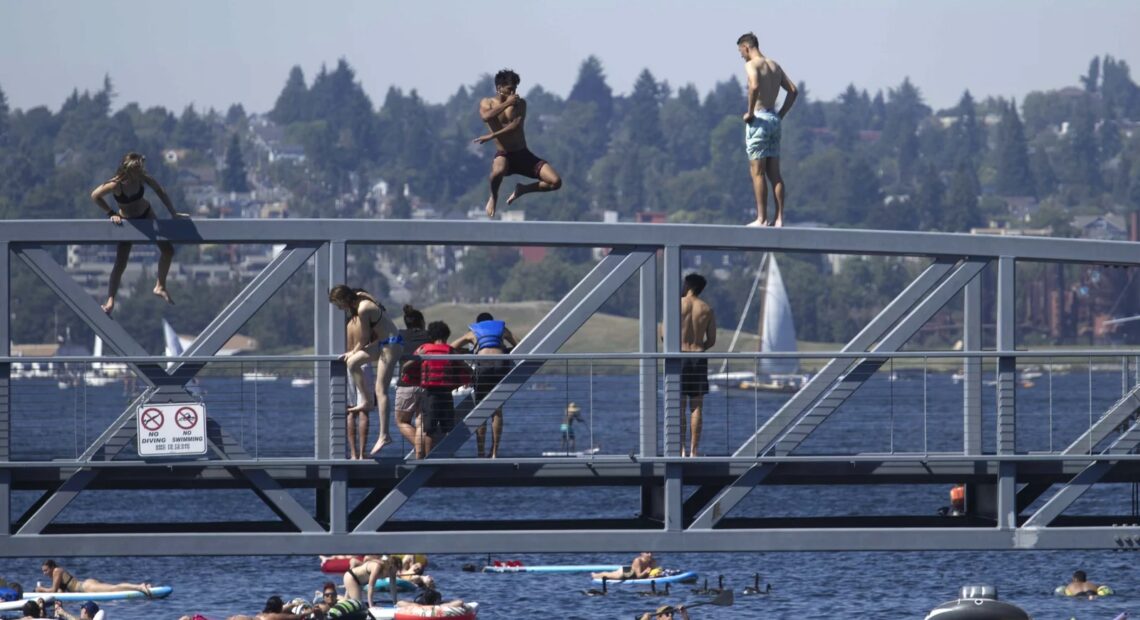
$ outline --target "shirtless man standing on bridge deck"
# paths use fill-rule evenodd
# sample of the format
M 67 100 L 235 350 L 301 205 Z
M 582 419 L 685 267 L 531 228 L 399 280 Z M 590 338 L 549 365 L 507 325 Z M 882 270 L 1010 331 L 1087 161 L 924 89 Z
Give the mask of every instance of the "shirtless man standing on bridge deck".
M 744 116 L 746 149 L 750 163 L 750 169 L 757 206 L 757 218 L 748 226 L 769 226 L 782 227 L 785 196 L 784 183 L 780 174 L 779 163 L 782 120 L 791 109 L 798 95 L 797 87 L 787 76 L 780 65 L 759 52 L 757 36 L 749 31 L 737 40 L 739 53 L 746 62 L 745 66 L 748 83 L 748 108 Z M 776 205 L 775 220 L 769 220 L 767 216 L 767 182 L 771 182 Z M 774 107 L 781 87 L 788 92 L 778 113 Z
M 561 178 L 549 163 L 533 154 L 527 147 L 523 126 L 527 109 L 526 102 L 516 92 L 521 77 L 509 68 L 496 73 L 494 80 L 496 95 L 480 101 L 480 116 L 492 132 L 473 139 L 475 143 L 482 144 L 494 140 L 498 149 L 493 160 L 490 178 L 490 196 L 486 204 L 486 212 L 489 218 L 495 216 L 499 187 L 504 177 L 515 174 L 526 176 L 539 181 L 525 185 L 519 182 L 505 203 L 509 205 L 526 193 L 554 191 L 562 186 Z
M 681 351 L 702 353 L 712 348 L 716 341 L 716 325 L 715 314 L 711 307 L 699 297 L 706 285 L 706 279 L 699 274 L 691 273 L 684 277 L 681 304 Z M 681 391 L 682 403 L 688 398 L 690 417 L 690 441 L 687 456 L 696 456 L 702 427 L 702 415 L 703 397 L 709 391 L 707 358 L 683 360 L 681 374 Z M 684 408 L 682 408 L 680 424 L 682 445 L 684 443 Z M 682 446 L 682 456 L 686 452 Z

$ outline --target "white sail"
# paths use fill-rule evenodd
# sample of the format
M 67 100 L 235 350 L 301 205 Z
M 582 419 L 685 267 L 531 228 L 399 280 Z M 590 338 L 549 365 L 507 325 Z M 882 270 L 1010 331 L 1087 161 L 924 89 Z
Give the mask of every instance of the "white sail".
M 183 354 L 183 348 L 180 339 L 173 328 L 165 318 L 162 322 L 164 335 L 165 345 L 164 355 L 169 357 L 180 356 Z M 168 362 L 168 368 L 174 365 L 174 362 Z
M 769 256 L 761 329 L 761 353 L 772 353 L 797 352 L 797 347 L 795 330 L 792 312 L 785 287 L 774 255 Z M 764 358 L 761 362 L 761 371 L 770 375 L 793 374 L 798 373 L 799 361 L 795 358 Z

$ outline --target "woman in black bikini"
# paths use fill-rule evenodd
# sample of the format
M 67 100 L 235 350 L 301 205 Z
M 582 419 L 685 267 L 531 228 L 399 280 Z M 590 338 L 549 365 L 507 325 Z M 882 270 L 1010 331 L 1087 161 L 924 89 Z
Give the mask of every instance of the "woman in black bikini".
M 49 559 L 44 561 L 41 568 L 43 574 L 51 579 L 51 585 L 46 587 L 37 585 L 36 592 L 75 592 L 94 593 L 133 590 L 141 592 L 151 597 L 150 584 L 145 583 L 139 584 L 126 583 L 110 584 L 91 578 L 80 580 L 61 567 L 53 560 Z
M 99 186 L 90 195 L 98 206 L 105 211 L 113 224 L 121 226 L 123 219 L 157 219 L 148 201 L 144 197 L 145 189 L 148 184 L 174 218 L 189 218 L 188 214 L 176 212 L 169 197 L 160 184 L 147 173 L 144 165 L 146 157 L 131 151 L 123 159 L 114 177 Z M 132 243 L 124 242 L 118 244 L 115 264 L 109 278 L 109 296 L 101 308 L 110 315 L 114 307 L 116 294 L 131 251 Z M 152 292 L 169 303 L 173 302 L 166 288 L 166 281 L 175 249 L 169 242 L 159 241 L 158 245 L 160 252 L 156 285 Z M 104 199 L 108 194 L 112 195 L 118 205 L 117 211 Z
M 388 399 L 388 389 L 392 374 L 402 354 L 403 342 L 395 323 L 388 315 L 384 307 L 369 293 L 361 289 L 352 289 L 343 284 L 332 287 L 329 294 L 329 301 L 348 314 L 351 326 L 355 322 L 359 337 L 350 340 L 350 349 L 342 356 L 357 388 L 358 404 L 348 409 L 348 414 L 363 413 L 367 415 L 374 402 L 378 404 L 380 419 L 379 438 L 369 453 L 374 455 L 392 441 L 389 430 Z M 374 366 L 376 376 L 375 385 L 375 401 L 372 400 L 364 376 L 363 365 L 371 360 Z M 358 436 L 355 440 L 361 451 L 359 457 L 363 458 L 364 436 Z

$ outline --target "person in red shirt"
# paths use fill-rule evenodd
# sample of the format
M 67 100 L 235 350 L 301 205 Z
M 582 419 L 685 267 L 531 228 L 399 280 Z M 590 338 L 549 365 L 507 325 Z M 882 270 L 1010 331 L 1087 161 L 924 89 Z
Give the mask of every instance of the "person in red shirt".
M 441 321 L 429 323 L 427 330 L 430 342 L 422 345 L 415 351 L 416 355 L 422 357 L 420 364 L 420 385 L 423 389 L 421 428 L 424 436 L 423 447 L 423 455 L 429 453 L 436 442 L 453 429 L 457 423 L 452 392 L 453 388 L 469 384 L 471 380 L 470 369 L 463 361 L 443 359 L 443 356 L 459 353 L 447 343 L 451 333 L 447 324 Z

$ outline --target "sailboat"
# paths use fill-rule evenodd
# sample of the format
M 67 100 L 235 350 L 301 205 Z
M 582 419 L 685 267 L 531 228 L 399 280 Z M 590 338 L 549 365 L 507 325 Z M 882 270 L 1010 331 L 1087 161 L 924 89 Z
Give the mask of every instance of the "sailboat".
M 90 370 L 84 374 L 83 378 L 86 385 L 90 387 L 103 387 L 122 380 L 127 375 L 127 368 L 125 364 L 117 363 L 99 362 L 91 362 Z M 103 357 L 103 340 L 96 334 L 93 349 L 93 357 Z
M 760 319 L 760 353 L 793 353 L 798 351 L 793 317 L 785 286 L 775 256 L 769 252 L 758 272 L 729 349 L 734 348 L 745 318 L 761 279 L 764 279 L 764 294 Z M 727 365 L 726 359 L 720 373 L 710 374 L 709 379 L 712 386 L 722 385 L 749 390 L 780 392 L 797 392 L 803 385 L 806 379 L 799 371 L 799 359 L 792 357 L 761 357 L 758 374 L 752 371 L 725 372 Z
M 170 357 L 183 356 L 184 350 L 181 341 L 174 329 L 164 317 L 162 321 L 164 337 L 164 356 Z M 186 390 L 191 394 L 200 398 L 204 392 L 195 377 L 186 387 Z M 166 364 L 168 370 L 174 366 L 177 362 L 171 361 Z

